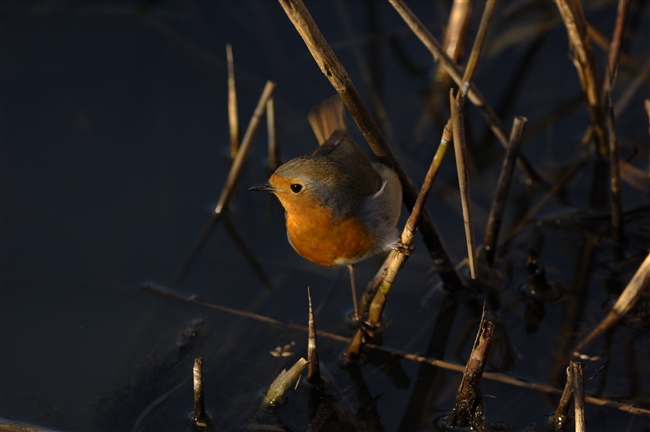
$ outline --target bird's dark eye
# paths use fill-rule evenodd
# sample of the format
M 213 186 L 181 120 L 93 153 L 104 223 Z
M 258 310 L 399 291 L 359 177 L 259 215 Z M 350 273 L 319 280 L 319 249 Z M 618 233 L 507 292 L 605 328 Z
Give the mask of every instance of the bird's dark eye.
M 292 192 L 296 193 L 296 194 L 300 192 L 302 190 L 303 186 L 300 184 L 291 184 L 290 189 L 291 187 Z

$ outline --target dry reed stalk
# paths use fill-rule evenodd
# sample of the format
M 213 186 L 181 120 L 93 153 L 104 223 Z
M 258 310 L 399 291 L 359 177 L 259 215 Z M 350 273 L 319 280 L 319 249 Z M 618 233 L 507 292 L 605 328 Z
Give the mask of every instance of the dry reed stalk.
M 471 213 L 471 201 L 469 191 L 469 175 L 466 166 L 466 158 L 464 132 L 464 127 L 459 125 L 455 130 L 452 126 L 455 117 L 452 115 L 444 128 L 441 143 L 448 143 L 453 140 L 455 148 L 459 142 L 459 147 L 462 151 L 457 148 L 456 157 L 462 203 L 470 270 L 473 280 L 477 277 L 474 234 Z M 496 2 L 489 0 L 486 5 L 482 18 L 480 27 L 473 45 L 468 64 L 463 76 L 464 84 L 454 101 L 451 93 L 452 100 L 450 104 L 460 104 L 459 109 L 453 112 L 461 112 L 465 102 L 469 88 L 485 42 L 488 27 L 491 20 Z M 379 296 L 376 304 L 374 299 L 377 293 L 377 289 L 381 287 L 384 281 L 384 269 L 388 268 L 396 258 L 394 254 L 390 254 L 386 260 L 364 294 L 362 302 L 362 310 L 366 310 L 368 303 L 375 303 L 376 309 L 383 310 L 385 296 Z M 454 139 L 454 134 L 459 134 L 458 139 Z M 368 320 L 375 325 L 378 321 Z M 456 120 L 463 117 L 456 115 Z M 355 349 L 350 352 L 358 353 Z M 379 302 L 382 307 L 377 307 Z
M 254 112 L 252 116 L 241 143 L 241 146 L 236 156 L 226 181 L 226 183 L 214 211 L 217 214 L 221 213 L 231 197 L 238 178 L 240 174 L 245 159 L 252 144 L 255 135 L 259 127 L 263 115 L 264 115 L 268 100 L 271 98 L 276 85 L 273 81 L 267 81 Z
M 272 95 L 276 85 L 273 81 L 267 81 L 254 112 L 252 116 L 236 156 L 232 164 L 227 178 L 214 211 L 204 228 L 195 241 L 186 258 L 177 269 L 172 279 L 171 285 L 177 285 L 186 273 L 189 266 L 193 261 L 209 237 L 212 231 L 222 216 L 224 211 L 231 199 L 245 159 L 249 151 L 265 110 L 267 102 Z
M 484 425 L 483 402 L 480 385 L 494 327 L 493 323 L 485 320 L 485 304 L 479 327 L 479 328 L 473 348 L 463 373 L 463 377 L 456 396 L 454 406 L 449 421 L 449 425 L 453 427 L 470 427 L 476 430 L 482 430 Z
M 574 405 L 575 427 L 575 432 L 585 432 L 586 428 L 584 408 L 585 407 L 584 374 L 585 366 L 583 363 L 571 361 L 570 365 L 571 369 L 572 385 L 573 389 Z
M 471 18 L 472 2 L 467 0 L 454 0 L 452 6 L 443 39 L 443 48 L 451 60 L 457 63 L 463 55 L 466 39 L 468 36 Z M 436 80 L 441 81 L 446 80 L 449 76 L 444 67 L 439 64 L 436 76 Z
M 464 226 L 471 279 L 476 279 L 477 275 L 475 249 L 475 239 L 472 221 L 471 198 L 469 180 L 469 175 L 466 163 L 467 158 L 466 149 L 464 119 L 462 112 L 465 100 L 459 91 L 459 98 L 455 98 L 453 94 L 453 89 L 450 89 L 450 105 L 452 124 L 453 140 L 459 185 Z M 464 89 L 465 92 L 468 87 L 469 81 Z
M 632 308 L 650 284 L 650 254 L 648 254 L 637 270 L 632 278 L 615 303 L 612 309 L 602 321 L 574 348 L 573 356 L 579 356 L 582 349 L 591 342 L 598 335 L 612 326 Z
M 466 66 L 463 74 L 461 83 L 457 83 L 459 87 L 464 87 L 467 83 L 472 81 L 481 54 L 487 37 L 487 32 L 494 13 L 497 1 L 495 0 L 487 0 L 476 37 Z M 463 92 L 467 94 L 469 88 Z
M 461 93 L 464 102 L 472 79 L 475 72 L 486 37 L 489 24 L 491 20 L 496 2 L 492 0 L 487 3 L 482 16 L 481 24 L 474 43 L 468 62 L 468 66 L 465 70 L 463 76 L 463 89 L 458 93 L 457 98 L 461 99 Z M 363 296 L 361 309 L 366 310 L 368 305 L 372 300 L 377 290 L 382 284 L 384 271 L 395 258 L 391 253 L 386 259 L 384 263 L 378 271 L 375 277 L 368 286 Z M 476 278 L 476 266 L 471 264 L 475 262 L 475 250 L 474 243 L 473 228 L 465 222 L 465 229 L 468 248 L 468 255 L 470 258 L 470 267 L 472 278 Z M 441 143 L 450 143 L 453 139 L 453 135 L 452 118 L 450 118 L 444 128 Z M 461 193 L 461 198 L 466 204 L 467 194 L 463 199 L 463 193 Z M 466 168 L 463 175 L 464 178 L 468 177 Z M 471 217 L 467 219 L 471 225 Z
M 356 61 L 363 82 L 368 92 L 369 104 L 381 130 L 389 142 L 395 142 L 393 129 L 380 94 L 381 81 L 381 73 L 384 69 L 380 63 L 380 53 L 379 44 L 383 36 L 378 24 L 379 19 L 377 15 L 378 2 L 368 2 L 368 30 L 365 36 L 369 38 L 367 47 L 361 48 L 366 43 L 361 36 L 355 33 L 358 22 L 352 20 L 346 8 L 346 2 L 334 2 L 342 19 L 342 26 L 348 39 L 352 41 L 350 49 Z
M 308 365 L 307 380 L 311 385 L 319 385 L 322 381 L 320 371 L 317 349 L 317 337 L 314 317 L 312 305 L 312 300 L 309 286 L 307 291 L 308 295 Z
M 203 300 L 195 295 L 187 295 L 151 284 L 145 284 L 144 289 L 150 292 L 234 315 L 285 328 L 308 333 L 308 327 L 294 323 L 290 323 L 262 315 L 228 307 Z M 452 371 L 463 372 L 465 367 L 461 365 L 388 348 L 372 344 L 364 345 L 369 349 L 381 351 L 397 357 Z M 550 394 L 562 394 L 560 390 L 552 386 L 533 382 L 497 372 L 483 372 L 483 378 L 509 385 Z M 585 401 L 594 405 L 608 407 L 635 415 L 650 417 L 650 410 L 611 400 L 589 396 L 585 396 Z M 351 344 L 351 338 L 324 331 L 317 331 L 318 336 L 343 343 Z M 180 387 L 186 383 L 180 383 Z
M 626 19 L 629 8 L 629 0 L 619 0 L 617 7 L 617 16 L 615 26 L 611 43 L 609 44 L 608 65 L 609 79 L 604 80 L 602 95 L 611 94 L 616 80 L 621 50 L 622 41 L 624 33 Z
M 496 250 L 498 237 L 506 205 L 508 193 L 510 186 L 516 158 L 521 144 L 521 140 L 527 119 L 518 115 L 514 120 L 505 157 L 503 163 L 487 223 L 484 244 L 486 259 L 489 264 L 493 263 Z
M 611 95 L 614 87 L 617 75 L 621 47 L 627 13 L 629 6 L 629 0 L 620 0 L 618 3 L 616 23 L 609 51 L 608 62 L 608 67 L 605 79 L 603 83 L 602 98 L 605 102 L 606 111 L 606 125 L 607 131 L 610 168 L 612 209 L 612 237 L 617 241 L 621 241 L 623 237 L 622 203 L 620 183 L 621 176 L 615 127 L 615 113 L 613 107 Z
M 361 99 L 351 79 L 316 25 L 304 4 L 301 0 L 279 0 L 280 4 L 300 35 L 321 70 L 341 97 L 361 132 L 379 161 L 394 169 L 399 176 L 403 189 L 403 199 L 406 206 L 411 210 L 417 198 L 416 190 L 406 173 L 399 164 L 371 115 Z M 445 284 L 451 289 L 462 286 L 462 282 L 441 242 L 440 237 L 426 208 L 422 215 L 422 222 L 420 228 L 424 241 Z
M 619 243 L 623 238 L 623 228 L 621 187 L 620 185 L 621 179 L 618 146 L 615 129 L 615 121 L 610 89 L 613 84 L 607 87 L 606 93 L 607 105 L 608 109 L 606 121 L 608 143 L 610 170 L 610 185 L 612 206 L 611 213 L 611 226 L 612 238 Z M 611 77 L 609 73 L 606 75 L 610 78 L 605 81 L 611 81 Z
M 551 421 L 555 431 L 563 431 L 568 419 L 568 413 L 569 407 L 573 393 L 572 374 L 571 375 L 572 368 L 567 366 L 567 380 L 559 402 Z
M 401 242 L 404 248 L 410 247 L 424 211 L 424 206 L 432 185 L 437 175 L 451 138 L 451 132 L 445 127 L 445 131 L 424 180 L 422 187 L 401 235 Z M 395 279 L 408 256 L 402 252 L 392 251 L 386 261 L 389 265 L 381 267 L 386 268 L 379 282 L 379 286 L 368 308 L 367 321 L 370 327 L 375 327 L 379 325 L 386 300 Z M 362 329 L 359 329 L 347 347 L 344 357 L 350 359 L 357 358 L 364 344 Z
M 475 239 L 473 225 L 469 176 L 467 165 L 467 149 L 465 137 L 465 131 L 463 110 L 466 97 L 487 37 L 487 31 L 493 15 L 496 4 L 496 0 L 487 0 L 478 31 L 473 45 L 468 62 L 463 74 L 462 89 L 454 99 L 453 90 L 450 91 L 450 107 L 455 155 L 461 200 L 466 241 L 468 252 L 468 257 L 471 279 L 477 279 L 477 273 Z
M 228 79 L 228 115 L 230 139 L 230 153 L 231 157 L 235 157 L 239 148 L 239 125 L 237 103 L 237 96 L 235 83 L 234 64 L 231 44 L 226 44 Z
M 406 5 L 402 0 L 388 0 L 412 31 L 421 41 L 434 57 L 442 65 L 459 87 L 465 82 L 461 68 L 445 53 L 443 48 L 414 13 Z M 508 140 L 507 132 L 501 120 L 490 106 L 485 98 L 475 85 L 471 84 L 468 95 L 468 99 L 479 109 L 493 132 L 506 149 Z M 530 163 L 523 154 L 519 154 L 518 161 L 522 170 L 529 179 L 536 181 L 542 180 L 540 176 L 534 169 Z
M 462 88 L 454 99 L 453 90 L 450 91 L 450 107 L 455 155 L 461 200 L 466 241 L 468 252 L 468 257 L 471 279 L 477 279 L 477 273 L 475 239 L 473 225 L 469 176 L 467 165 L 467 149 L 465 137 L 465 131 L 463 110 L 467 94 L 479 60 L 487 35 L 487 31 L 493 15 L 496 4 L 496 0 L 487 0 L 479 28 L 463 75 Z
M 285 392 L 291 388 L 295 384 L 297 384 L 303 371 L 307 367 L 308 361 L 301 357 L 289 370 L 282 370 L 271 384 L 265 395 L 265 399 L 262 405 L 273 405 L 278 402 Z
M 277 168 L 279 164 L 279 150 L 276 123 L 274 99 L 270 98 L 267 102 L 266 108 L 267 124 L 268 143 L 269 165 L 271 169 Z
M 192 420 L 197 427 L 207 427 L 207 423 L 209 418 L 205 411 L 205 402 L 203 386 L 204 382 L 203 375 L 203 359 L 199 357 L 195 359 L 193 369 L 193 379 L 194 401 L 194 409 L 192 417 Z
M 606 134 L 604 109 L 601 102 L 600 93 L 601 88 L 597 72 L 595 57 L 588 33 L 588 27 L 584 12 L 579 1 L 575 0 L 554 0 L 557 6 L 566 28 L 570 46 L 574 54 L 573 62 L 579 78 L 587 97 L 588 107 L 595 138 L 597 151 L 605 159 L 608 153 L 608 146 Z

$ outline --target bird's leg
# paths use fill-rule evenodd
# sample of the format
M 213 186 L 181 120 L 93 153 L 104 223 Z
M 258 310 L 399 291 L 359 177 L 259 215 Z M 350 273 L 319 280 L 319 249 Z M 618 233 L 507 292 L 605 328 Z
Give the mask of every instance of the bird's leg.
M 360 322 L 361 324 L 361 316 L 358 307 L 356 289 L 355 281 L 354 270 L 353 264 L 349 264 L 348 267 L 350 275 L 351 286 L 353 301 L 354 310 L 355 318 L 359 324 Z
M 357 300 L 356 287 L 354 273 L 354 268 L 351 263 L 348 267 L 350 274 L 351 285 L 353 300 L 355 319 L 356 320 L 360 330 L 363 343 L 366 343 L 375 336 L 376 330 L 380 325 L 376 323 L 371 323 L 362 319 L 362 316 L 358 306 Z

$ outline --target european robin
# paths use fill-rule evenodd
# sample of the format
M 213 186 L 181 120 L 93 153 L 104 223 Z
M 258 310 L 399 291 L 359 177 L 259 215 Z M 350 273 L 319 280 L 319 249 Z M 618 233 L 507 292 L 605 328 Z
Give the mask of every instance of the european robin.
M 345 123 L 343 102 L 337 95 L 312 110 L 308 117 L 320 145 L 312 155 L 298 157 L 278 167 L 267 182 L 250 188 L 254 191 L 266 191 L 274 193 L 284 207 L 289 242 L 298 254 L 314 263 L 325 266 L 340 266 L 347 265 L 350 271 L 355 313 L 359 320 L 352 265 L 373 255 L 399 247 L 400 243 L 396 227 L 401 210 L 402 190 L 399 178 L 393 170 L 381 163 L 373 163 L 349 137 Z

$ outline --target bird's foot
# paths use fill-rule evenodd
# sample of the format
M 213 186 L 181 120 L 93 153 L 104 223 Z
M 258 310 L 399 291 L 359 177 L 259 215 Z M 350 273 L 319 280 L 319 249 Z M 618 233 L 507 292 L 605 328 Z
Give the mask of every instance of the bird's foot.
M 359 320 L 358 322 L 362 340 L 364 344 L 369 342 L 371 340 L 377 335 L 377 331 L 380 326 L 380 323 L 376 323 L 372 322 L 366 320 L 366 321 Z
M 410 256 L 410 255 L 415 249 L 415 245 L 411 244 L 405 245 L 407 244 L 403 244 L 400 240 L 394 249 L 394 250 L 405 255 L 406 256 Z

